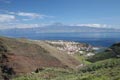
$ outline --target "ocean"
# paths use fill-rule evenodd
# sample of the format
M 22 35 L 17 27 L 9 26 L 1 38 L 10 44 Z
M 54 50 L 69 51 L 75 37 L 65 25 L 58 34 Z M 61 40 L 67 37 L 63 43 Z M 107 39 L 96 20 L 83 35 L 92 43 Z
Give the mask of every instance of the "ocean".
M 35 34 L 37 33 L 22 34 L 19 35 L 15 34 L 8 34 L 3 36 L 5 36 L 19 38 L 24 38 L 36 40 L 62 40 L 71 41 L 75 41 L 83 43 L 87 43 L 94 46 L 107 47 L 111 46 L 112 44 L 120 42 L 120 32 L 73 32 L 75 33 L 71 32 L 73 33 L 43 33 Z
M 118 34 L 117 32 L 111 33 L 113 32 L 102 33 L 96 32 L 92 33 L 86 32 L 88 33 L 42 33 L 38 35 L 30 36 L 25 36 L 28 38 L 33 39 L 37 40 L 35 39 L 40 40 L 64 40 L 71 41 L 75 41 L 83 43 L 87 43 L 92 45 L 95 46 L 108 47 L 115 43 L 116 43 L 120 42 L 120 31 Z

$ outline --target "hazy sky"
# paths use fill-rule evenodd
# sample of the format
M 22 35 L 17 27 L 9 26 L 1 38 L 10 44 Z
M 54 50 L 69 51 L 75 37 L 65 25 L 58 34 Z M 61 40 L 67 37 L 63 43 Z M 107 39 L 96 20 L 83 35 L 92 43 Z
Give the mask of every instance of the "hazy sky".
M 54 23 L 58 22 L 61 23 L 71 25 L 84 25 L 96 27 L 110 27 L 119 28 L 120 26 L 120 0 L 0 0 L 0 29 L 3 28 L 8 28 L 19 27 L 17 28 L 23 27 L 21 28 L 28 27 L 36 27 Z

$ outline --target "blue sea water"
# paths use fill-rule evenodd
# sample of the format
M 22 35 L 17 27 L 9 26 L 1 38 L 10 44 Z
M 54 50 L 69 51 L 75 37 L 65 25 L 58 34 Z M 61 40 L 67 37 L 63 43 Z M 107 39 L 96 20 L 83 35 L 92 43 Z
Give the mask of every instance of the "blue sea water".
M 72 41 L 76 41 L 78 42 L 92 44 L 90 45 L 97 46 L 108 47 L 115 43 L 120 42 L 120 32 L 113 32 L 115 33 L 109 32 L 102 32 L 104 33 L 98 32 L 77 32 L 79 33 L 73 32 L 75 33 L 43 33 L 35 34 L 31 33 L 31 34 L 14 35 L 10 35 L 8 34 L 7 36 L 20 38 L 21 37 L 22 37 L 35 40 L 63 40 Z
M 113 34 L 112 32 L 102 33 L 96 32 L 92 33 L 86 32 L 88 33 L 42 33 L 38 35 L 34 36 L 29 36 L 28 38 L 40 40 L 62 40 L 73 41 L 77 41 L 78 42 L 92 44 L 90 45 L 97 46 L 108 47 L 115 43 L 120 42 L 120 33 L 114 32 Z
M 42 40 L 61 40 L 74 41 L 82 43 L 87 43 L 92 45 L 95 46 L 108 47 L 115 43 L 120 42 L 120 38 L 86 38 L 72 37 L 48 37 L 50 38 L 39 39 Z

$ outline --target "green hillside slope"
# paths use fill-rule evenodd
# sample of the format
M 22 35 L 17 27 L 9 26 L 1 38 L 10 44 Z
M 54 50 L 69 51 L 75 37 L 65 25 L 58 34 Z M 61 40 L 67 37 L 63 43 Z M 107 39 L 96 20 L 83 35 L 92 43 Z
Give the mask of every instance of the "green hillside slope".
M 24 74 L 34 72 L 37 70 L 38 70 L 43 67 L 51 67 L 68 68 L 73 68 L 81 63 L 78 62 L 80 61 L 78 61 L 72 57 L 68 55 L 63 53 L 64 52 L 59 52 L 54 48 L 49 45 L 43 41 L 39 41 L 39 44 L 38 42 L 24 39 L 17 39 L 2 37 L 0 37 L 0 66 L 1 70 L 0 74 L 4 77 L 6 77 L 7 75 L 7 77 L 11 76 Z
M 89 59 L 92 59 L 90 64 L 85 65 L 76 71 L 64 69 L 56 68 L 46 68 L 38 73 L 34 73 L 14 78 L 13 80 L 120 80 L 120 58 L 118 57 L 118 53 L 117 55 L 113 53 L 109 50 L 104 51 L 106 52 L 100 53 L 100 54 L 98 58 L 97 58 L 94 56 Z M 118 50 L 115 52 L 119 53 L 119 46 L 111 46 L 110 48 Z M 92 61 L 93 59 L 96 61 Z M 108 54 L 112 53 L 111 54 L 111 55 Z M 96 54 L 97 56 L 99 55 L 97 54 Z M 113 47 L 117 47 L 115 48 Z
M 97 54 L 93 56 L 88 58 L 88 61 L 94 62 L 107 59 L 114 58 L 120 58 L 120 43 L 116 43 L 114 44 L 103 52 Z

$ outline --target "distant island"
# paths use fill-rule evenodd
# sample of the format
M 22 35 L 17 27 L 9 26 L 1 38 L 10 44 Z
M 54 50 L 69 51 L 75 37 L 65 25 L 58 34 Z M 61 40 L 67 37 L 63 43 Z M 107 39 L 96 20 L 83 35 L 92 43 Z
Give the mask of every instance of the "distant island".
M 119 38 L 120 32 L 120 30 L 119 29 L 105 28 L 97 28 L 86 26 L 74 26 L 59 24 L 60 25 L 56 24 L 52 24 L 54 25 L 48 25 L 43 27 L 27 28 L 16 28 L 0 29 L 0 35 L 16 38 L 24 37 L 25 38 L 35 40 L 60 40 L 73 41 L 77 42 L 90 44 L 94 46 L 108 47 L 115 43 L 120 41 L 120 36 Z

